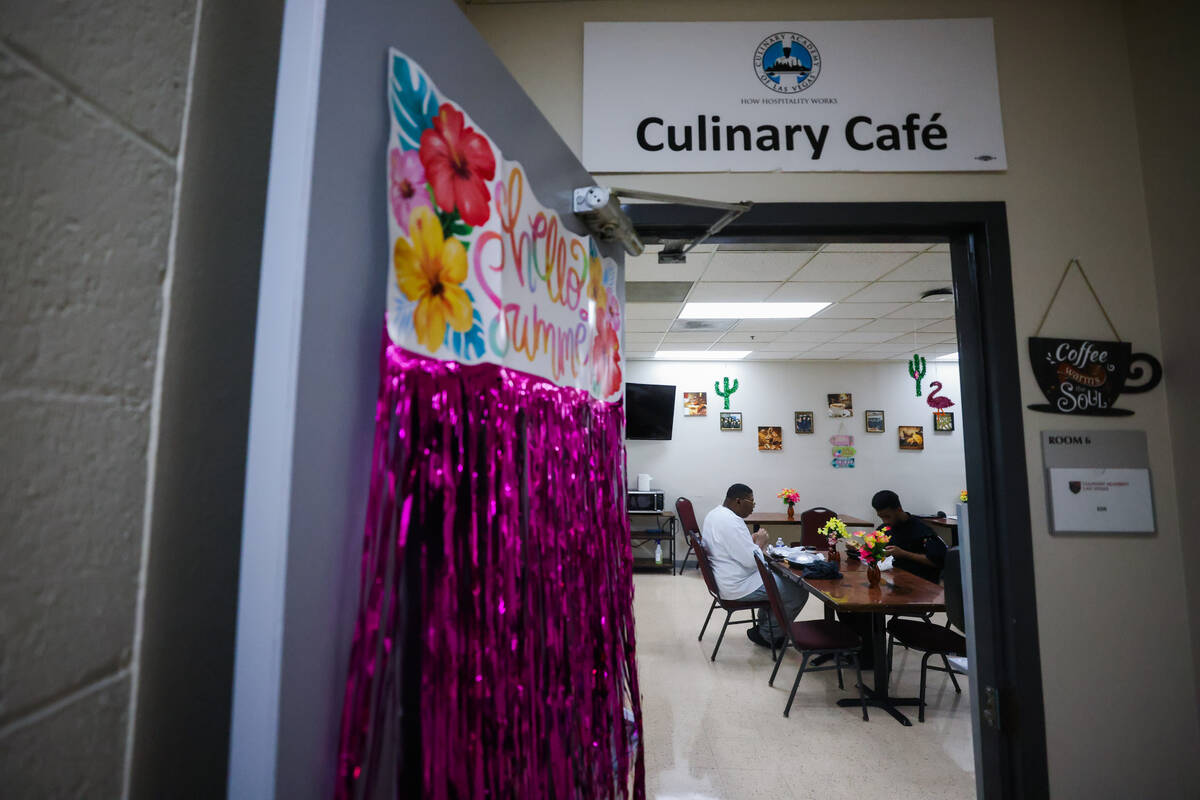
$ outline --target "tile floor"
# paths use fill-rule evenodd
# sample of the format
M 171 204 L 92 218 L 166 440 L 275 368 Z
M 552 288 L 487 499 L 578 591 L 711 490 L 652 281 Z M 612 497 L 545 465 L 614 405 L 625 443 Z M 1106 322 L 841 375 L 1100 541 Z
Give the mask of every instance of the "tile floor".
M 804 675 L 789 719 L 781 715 L 800 659 L 793 651 L 786 657 L 773 688 L 766 685 L 771 669 L 771 651 L 748 642 L 745 625 L 730 627 L 715 662 L 709 660 L 724 615 L 718 608 L 701 643 L 696 640 L 710 601 L 699 573 L 691 566 L 683 576 L 643 572 L 635 575 L 635 611 L 646 748 L 647 797 L 663 800 L 750 800 L 754 798 L 855 798 L 918 798 L 922 800 L 961 800 L 975 796 L 968 695 L 957 695 L 945 674 L 930 673 L 925 724 L 916 722 L 916 708 L 912 708 L 913 727 L 904 728 L 882 710 L 871 709 L 869 722 L 862 722 L 860 710 L 836 707 L 838 698 L 855 696 L 848 680 L 846 691 L 838 690 L 835 671 Z M 918 695 L 920 656 L 897 647 L 892 678 L 906 697 Z M 811 597 L 799 619 L 821 619 L 822 605 Z

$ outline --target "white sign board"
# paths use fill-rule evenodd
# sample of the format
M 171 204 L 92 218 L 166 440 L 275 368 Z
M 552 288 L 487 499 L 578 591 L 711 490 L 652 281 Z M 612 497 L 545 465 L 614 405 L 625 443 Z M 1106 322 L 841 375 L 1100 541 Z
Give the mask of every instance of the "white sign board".
M 1111 469 L 1055 468 L 1049 470 L 1053 529 L 1057 532 L 1139 533 L 1152 533 L 1156 530 L 1148 469 Z
M 1141 431 L 1077 431 L 1042 431 L 1042 444 L 1050 527 L 1053 535 L 1102 533 L 1151 534 L 1157 531 L 1145 433 Z
M 991 19 L 942 19 L 936 20 L 872 21 L 683 23 L 585 23 L 584 51 L 583 163 L 591 172 L 858 171 L 973 171 L 1006 169 Z

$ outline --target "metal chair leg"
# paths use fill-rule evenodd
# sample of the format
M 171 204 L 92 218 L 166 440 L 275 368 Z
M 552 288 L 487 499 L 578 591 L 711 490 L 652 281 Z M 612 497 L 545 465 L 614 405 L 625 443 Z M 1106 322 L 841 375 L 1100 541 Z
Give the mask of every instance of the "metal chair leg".
M 888 638 L 887 662 L 889 675 L 892 670 L 894 646 L 894 637 L 889 633 Z
M 860 701 L 862 705 L 863 717 L 863 721 L 869 721 L 867 706 L 865 699 L 865 689 L 862 681 L 862 677 L 859 652 L 853 655 L 856 670 L 857 686 L 860 697 Z
M 837 678 L 838 676 L 839 689 L 844 689 L 844 686 L 842 670 L 842 656 L 840 653 L 835 656 L 835 661 L 837 669 Z
M 801 665 L 797 673 L 784 713 L 785 718 L 789 716 L 790 709 L 792 706 L 799 683 L 805 671 L 809 658 L 809 653 L 804 653 Z
M 716 600 L 714 599 L 711 605 L 707 616 L 698 638 L 698 641 L 702 641 L 705 632 L 713 611 L 717 606 Z
M 941 654 L 941 657 L 945 666 L 946 670 L 950 677 L 950 679 L 954 686 L 956 693 L 961 694 L 961 689 L 956 679 L 955 674 L 945 654 Z
M 924 723 L 927 669 L 928 660 L 933 653 L 926 652 L 922 660 L 920 678 L 919 705 L 919 715 L 918 713 L 919 722 Z
M 786 641 L 785 644 L 779 651 L 778 655 L 775 660 L 775 664 L 768 683 L 769 686 L 773 686 L 773 682 L 776 676 L 785 654 L 789 649 Z
M 727 610 L 727 616 L 712 654 L 710 660 L 715 662 L 715 658 L 723 639 L 724 634 L 731 618 L 732 612 Z

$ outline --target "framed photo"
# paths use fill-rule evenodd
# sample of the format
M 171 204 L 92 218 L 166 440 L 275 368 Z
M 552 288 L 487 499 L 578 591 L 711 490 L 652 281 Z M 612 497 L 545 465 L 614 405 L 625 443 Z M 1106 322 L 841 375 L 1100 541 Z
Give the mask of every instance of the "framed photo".
M 935 432 L 951 432 L 955 430 L 954 412 L 934 412 L 933 415 Z
M 898 426 L 898 432 L 899 448 L 902 450 L 919 451 L 924 449 L 924 443 L 923 426 Z
M 720 414 L 720 431 L 743 431 L 742 412 L 732 412 L 722 411 Z
M 781 426 L 758 426 L 758 449 L 761 451 L 778 451 L 782 450 L 782 443 L 783 439 Z
M 683 392 L 684 404 L 684 416 L 706 416 L 707 412 L 707 392 Z
M 829 417 L 853 417 L 852 397 L 851 393 L 827 394 L 828 412 Z
M 867 410 L 864 412 L 866 428 L 866 432 L 871 433 L 881 433 L 885 432 L 885 412 L 882 410 Z
M 814 413 L 810 411 L 797 411 L 795 414 L 795 432 L 798 434 L 814 434 Z

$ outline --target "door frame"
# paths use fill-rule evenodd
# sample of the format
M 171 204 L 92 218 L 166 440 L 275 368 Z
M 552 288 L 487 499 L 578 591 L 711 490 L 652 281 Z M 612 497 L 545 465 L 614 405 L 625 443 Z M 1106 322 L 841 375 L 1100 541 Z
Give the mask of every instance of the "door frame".
M 1048 798 L 1048 772 L 1027 473 L 1018 359 L 1006 210 L 1004 202 L 860 203 L 760 203 L 708 240 L 717 243 L 946 241 L 950 245 L 964 417 L 972 421 L 963 428 L 969 498 L 970 578 L 973 595 L 973 639 L 987 645 L 972 654 L 970 690 L 973 709 L 984 710 L 984 689 L 994 689 L 996 724 L 976 723 L 976 781 L 981 799 Z M 720 213 L 678 204 L 631 204 L 624 207 L 644 241 L 652 243 L 669 239 L 690 239 L 702 234 Z

